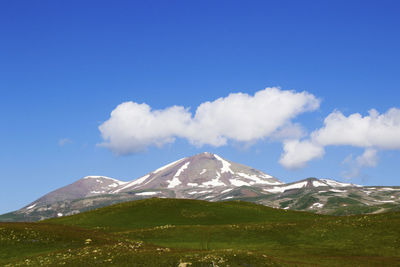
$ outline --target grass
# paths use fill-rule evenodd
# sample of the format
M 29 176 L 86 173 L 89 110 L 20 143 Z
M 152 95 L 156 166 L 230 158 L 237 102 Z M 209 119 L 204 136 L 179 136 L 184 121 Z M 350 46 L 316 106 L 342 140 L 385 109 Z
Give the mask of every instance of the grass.
M 0 265 L 8 266 L 28 265 L 107 266 L 111 264 L 117 266 L 175 266 L 189 264 L 193 266 L 400 266 L 400 213 L 396 212 L 370 215 L 346 216 L 336 217 L 303 212 L 275 209 L 250 203 L 233 201 L 229 202 L 211 202 L 177 199 L 148 199 L 124 203 L 76 215 L 47 220 L 39 223 L 0 223 Z
M 117 231 L 138 228 L 146 228 L 167 225 L 167 224 L 180 225 L 215 225 L 239 223 L 274 222 L 281 222 L 297 220 L 307 220 L 323 216 L 310 213 L 276 209 L 247 202 L 236 201 L 218 202 L 209 202 L 197 200 L 181 199 L 162 199 L 154 198 L 123 203 L 83 213 L 72 216 L 50 219 L 44 222 L 69 225 L 74 225 L 89 228 L 100 227 L 109 231 Z
M 314 197 L 309 194 L 303 196 L 299 199 L 294 207 L 296 209 L 305 209 L 313 204 L 318 202 L 318 199 Z
M 107 235 L 98 231 L 85 229 L 77 227 L 49 224 L 27 223 L 0 223 L 0 265 L 4 264 L 7 262 L 17 260 L 21 258 L 43 253 L 48 252 L 69 249 L 74 249 L 82 247 L 85 243 L 87 239 L 91 239 L 89 243 L 96 245 L 109 244 L 110 240 Z

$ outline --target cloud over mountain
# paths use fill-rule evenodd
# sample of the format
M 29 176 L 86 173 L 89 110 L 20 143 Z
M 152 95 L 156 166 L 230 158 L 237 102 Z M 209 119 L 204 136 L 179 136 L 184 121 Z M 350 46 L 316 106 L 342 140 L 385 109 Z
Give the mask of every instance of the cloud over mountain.
M 365 148 L 364 154 L 352 159 L 352 165 L 357 167 L 351 173 L 359 173 L 359 168 L 376 166 L 378 150 L 400 149 L 400 109 L 392 108 L 382 115 L 372 108 L 366 116 L 356 113 L 345 116 L 341 111 L 334 111 L 327 116 L 322 127 L 313 131 L 308 137 L 303 139 L 305 132 L 300 124 L 292 121 L 300 114 L 318 109 L 321 101 L 310 93 L 284 90 L 274 87 L 269 87 L 252 95 L 241 93 L 233 93 L 212 101 L 201 103 L 193 113 L 187 108 L 180 106 L 173 106 L 158 110 L 153 110 L 147 103 L 124 102 L 117 106 L 111 113 L 110 118 L 99 126 L 99 130 L 104 141 L 100 145 L 108 148 L 116 154 L 129 154 L 143 150 L 150 146 L 161 146 L 174 142 L 176 138 L 182 138 L 199 147 L 209 145 L 217 147 L 227 145 L 229 141 L 251 144 L 266 138 L 283 142 L 283 151 L 279 163 L 286 168 L 291 169 L 304 168 L 309 161 L 324 157 L 326 146 L 349 146 Z
M 174 142 L 175 138 L 184 138 L 196 146 L 208 145 L 217 146 L 227 145 L 228 140 L 247 143 L 252 143 L 265 138 L 272 137 L 299 138 L 303 132 L 300 126 L 290 121 L 302 113 L 318 109 L 321 101 L 310 93 L 290 91 L 272 87 L 256 92 L 253 96 L 242 93 L 233 93 L 224 98 L 220 98 L 211 102 L 206 102 L 199 105 L 193 115 L 188 109 L 181 106 L 174 106 L 159 110 L 152 110 L 150 106 L 144 103 L 126 102 L 119 105 L 113 110 L 109 119 L 98 127 L 104 140 L 101 145 L 107 147 L 117 154 L 125 154 L 134 153 L 152 145 L 161 146 L 167 143 Z
M 174 141 L 176 136 L 180 136 L 184 133 L 184 129 L 191 123 L 191 115 L 189 111 L 183 107 L 178 106 L 174 106 L 161 110 L 152 110 L 150 106 L 144 103 L 140 104 L 133 102 L 124 102 L 116 107 L 112 112 L 110 119 L 99 126 L 99 129 L 103 138 L 106 142 L 102 143 L 103 146 L 107 147 L 117 154 L 127 154 L 137 152 L 151 145 L 161 146 Z

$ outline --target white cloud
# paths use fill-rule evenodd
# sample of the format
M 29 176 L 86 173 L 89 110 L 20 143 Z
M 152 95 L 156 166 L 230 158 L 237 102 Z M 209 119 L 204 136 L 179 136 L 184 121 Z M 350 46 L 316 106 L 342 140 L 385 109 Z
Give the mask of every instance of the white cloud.
M 125 154 L 137 152 L 151 145 L 161 146 L 174 141 L 176 136 L 180 136 L 191 120 L 191 115 L 186 108 L 175 106 L 160 110 L 151 110 L 151 107 L 146 104 L 140 104 L 132 102 L 124 102 L 112 111 L 110 119 L 99 126 L 102 138 L 107 141 L 100 145 L 107 147 L 117 154 Z
M 257 92 L 253 96 L 242 93 L 234 93 L 224 98 L 220 98 L 214 101 L 200 104 L 193 116 L 188 110 L 183 107 L 176 106 L 160 110 L 153 110 L 146 104 L 140 104 L 132 102 L 126 102 L 121 104 L 111 113 L 111 117 L 99 127 L 102 136 L 105 141 L 102 145 L 107 147 L 118 154 L 134 153 L 150 145 L 160 146 L 174 141 L 176 137 L 185 138 L 195 145 L 201 146 L 206 144 L 216 146 L 226 145 L 229 140 L 247 143 L 253 143 L 263 138 L 280 136 L 291 137 L 298 137 L 302 134 L 300 126 L 291 123 L 292 119 L 302 113 L 319 108 L 320 100 L 313 95 L 306 92 L 300 92 L 281 90 L 277 88 L 267 88 Z
M 286 140 L 283 144 L 283 149 L 284 151 L 279 161 L 280 164 L 289 169 L 296 169 L 305 167 L 307 162 L 313 159 L 317 158 L 321 158 L 325 152 L 323 147 L 315 144 L 309 141 L 290 140 Z
M 356 159 L 358 167 L 371 166 L 376 165 L 376 149 L 396 150 L 400 149 L 400 109 L 392 108 L 385 113 L 380 114 L 375 110 L 370 110 L 368 116 L 363 116 L 358 113 L 352 114 L 347 117 L 337 110 L 328 115 L 324 121 L 324 126 L 321 128 L 312 132 L 309 139 L 304 141 L 299 141 L 299 144 L 306 143 L 315 150 L 315 147 L 323 148 L 330 145 L 343 146 L 351 146 L 367 148 L 364 154 Z M 318 153 L 304 153 L 304 147 L 299 145 L 295 146 L 292 145 L 285 149 L 286 144 L 284 144 L 284 152 L 280 162 L 285 166 L 304 166 L 307 161 L 321 157 Z M 289 165 L 286 158 L 293 159 Z M 295 157 L 289 155 L 300 154 Z
M 312 133 L 310 138 L 315 142 L 324 146 L 331 145 L 347 145 L 359 147 L 375 147 L 385 149 L 400 149 L 400 109 L 393 108 L 383 114 L 379 114 L 376 110 L 370 110 L 368 116 L 363 116 L 358 113 L 352 114 L 347 117 L 340 112 L 336 111 L 328 115 L 324 122 L 324 127 Z
M 282 127 L 287 126 L 291 119 L 304 112 L 314 110 L 319 107 L 320 101 L 314 96 L 306 92 L 299 93 L 292 91 L 285 91 L 278 88 L 268 88 L 259 91 L 253 96 L 247 94 L 239 93 L 231 94 L 224 98 L 220 98 L 212 102 L 206 102 L 201 104 L 197 109 L 189 131 L 187 137 L 192 143 L 200 145 L 209 144 L 216 146 L 225 145 L 229 139 L 241 142 L 252 142 L 270 136 Z
M 347 169 L 343 173 L 343 177 L 349 179 L 359 177 L 361 176 L 361 169 L 364 167 L 376 167 L 378 162 L 377 150 L 372 148 L 367 148 L 362 155 L 359 156 L 354 159 L 352 155 L 349 155 L 343 162 L 344 165 L 347 165 Z

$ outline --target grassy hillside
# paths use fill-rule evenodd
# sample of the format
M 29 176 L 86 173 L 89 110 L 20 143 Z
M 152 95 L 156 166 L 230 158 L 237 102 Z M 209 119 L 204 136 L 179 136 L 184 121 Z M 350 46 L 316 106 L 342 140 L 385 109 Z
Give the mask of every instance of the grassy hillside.
M 178 266 L 181 260 L 192 255 L 190 253 L 159 247 L 139 241 L 113 235 L 109 233 L 105 234 L 100 231 L 68 226 L 49 224 L 25 223 L 0 223 L 0 266 L 12 267 L 17 266 L 111 266 Z M 211 253 L 211 257 L 219 257 L 214 254 Z M 246 260 L 246 254 L 243 255 Z
M 69 225 L 75 225 L 88 228 L 99 227 L 112 231 L 118 231 L 128 229 L 153 227 L 167 225 L 216 225 L 242 223 L 262 223 L 283 222 L 305 220 L 322 217 L 323 216 L 310 213 L 284 210 L 267 207 L 251 203 L 238 201 L 220 202 L 210 202 L 198 200 L 180 199 L 165 199 L 154 198 L 123 203 L 75 215 L 45 220 L 45 222 Z
M 22 258 L 54 251 L 75 249 L 80 248 L 85 244 L 85 239 L 91 238 L 90 244 L 101 245 L 116 243 L 106 235 L 98 231 L 91 230 L 68 226 L 47 224 L 27 223 L 0 223 L 0 265 L 2 266 L 8 262 L 17 261 Z
M 400 213 L 388 213 L 372 215 L 335 217 L 302 212 L 280 210 L 244 202 L 209 202 L 192 200 L 166 199 L 149 199 L 120 204 L 72 216 L 48 220 L 38 223 L 0 223 L 0 265 L 12 266 L 25 265 L 53 265 L 86 266 L 94 265 L 141 266 L 186 266 L 182 263 L 190 263 L 194 266 L 400 266 Z

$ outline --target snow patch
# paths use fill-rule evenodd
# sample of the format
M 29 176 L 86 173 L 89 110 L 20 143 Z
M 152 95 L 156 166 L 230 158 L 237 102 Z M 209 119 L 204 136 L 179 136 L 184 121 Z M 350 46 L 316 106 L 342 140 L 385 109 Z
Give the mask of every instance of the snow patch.
M 380 188 L 379 191 L 400 191 L 400 189 L 388 188 Z
M 82 179 L 96 179 L 96 181 L 102 183 L 102 181 L 97 179 L 104 179 L 111 180 L 115 182 L 120 185 L 128 183 L 126 182 L 125 182 L 112 178 L 104 176 L 87 176 Z
M 106 192 L 104 191 L 90 191 L 90 193 L 95 194 L 102 194 Z
M 62 217 L 63 215 L 63 213 L 57 213 L 58 218 L 59 217 Z
M 272 193 L 281 193 L 286 191 L 286 190 L 302 188 L 306 186 L 307 185 L 307 181 L 303 181 L 305 182 L 301 182 L 293 184 L 286 186 L 278 187 L 274 187 L 270 189 L 262 189 L 265 191 Z
M 393 203 L 396 201 L 392 200 L 385 200 L 387 201 L 381 200 L 375 200 L 373 201 L 384 203 Z
M 268 174 L 263 173 L 262 176 L 265 178 L 272 178 L 274 177 Z
M 37 203 L 34 204 L 26 208 L 28 210 L 29 210 L 35 207 Z
M 204 190 L 197 193 L 201 194 L 210 193 L 214 191 L 211 190 Z
M 331 189 L 328 191 L 339 193 L 343 193 L 348 191 L 346 190 L 332 189 Z
M 231 164 L 217 155 L 215 154 L 214 153 L 214 157 L 222 163 L 221 173 L 225 173 L 225 172 L 233 174 L 235 173 L 230 169 Z
M 213 179 L 210 181 L 202 183 L 202 185 L 207 186 L 217 187 L 218 186 L 225 186 L 227 185 L 219 180 L 221 176 L 219 172 L 217 172 L 216 177 L 217 178 Z
M 326 179 L 319 179 L 323 182 L 324 182 L 330 186 L 335 187 L 362 187 L 359 185 L 347 183 L 338 182 L 334 180 Z
M 186 162 L 185 164 L 180 167 L 174 176 L 172 180 L 167 180 L 168 184 L 168 188 L 173 188 L 181 184 L 181 180 L 180 182 L 179 177 L 183 171 L 187 168 L 190 163 L 191 162 Z
M 327 186 L 327 184 L 317 181 L 312 181 L 312 183 L 314 187 Z
M 107 186 L 110 187 L 114 188 L 120 185 L 116 184 L 118 183 L 113 183 Z
M 253 181 L 257 184 L 266 184 L 270 185 L 275 184 L 283 184 L 280 182 L 274 181 L 270 182 L 272 181 L 263 180 L 266 179 L 263 177 L 264 179 L 261 179 L 259 176 L 255 175 L 251 175 L 238 172 L 240 173 L 235 173 L 238 175 L 242 177 Z M 253 184 L 255 183 L 251 183 L 249 184 Z
M 174 176 L 172 180 L 167 180 L 168 184 L 167 188 L 174 188 L 179 185 L 181 184 L 181 182 L 178 177 Z
M 214 192 L 211 190 L 204 190 L 202 191 L 194 191 L 187 193 L 191 195 L 194 194 L 201 194 Z
M 178 160 L 163 166 L 154 171 L 153 172 L 153 173 L 157 173 L 177 163 L 185 159 L 186 158 L 183 158 Z
M 162 193 L 159 191 L 157 192 L 145 192 L 137 193 L 134 195 L 143 196 L 147 196 L 156 195 Z
M 250 184 L 241 180 L 237 179 L 231 179 L 229 180 L 231 184 L 231 185 L 238 186 L 238 187 L 241 186 L 250 186 Z
M 233 197 L 233 196 L 229 196 L 224 198 L 221 200 L 232 199 Z
M 121 188 L 114 191 L 113 193 L 117 193 L 120 192 L 120 191 L 133 186 L 136 185 L 143 183 L 150 175 L 148 174 L 144 176 L 133 181 L 128 183 L 128 184 Z
M 187 168 L 190 163 L 191 162 L 187 162 L 182 166 L 181 167 L 177 172 L 175 175 L 177 177 L 179 177 L 183 171 Z
M 324 205 L 325 204 L 319 203 L 315 203 L 310 207 L 313 208 L 322 208 Z
M 234 189 L 227 189 L 225 190 L 224 190 L 220 193 L 223 194 L 228 192 Z
M 198 186 L 198 184 L 196 183 L 187 183 L 187 185 L 193 187 Z
M 200 173 L 200 175 L 204 174 L 207 170 L 208 169 L 203 169 Z

